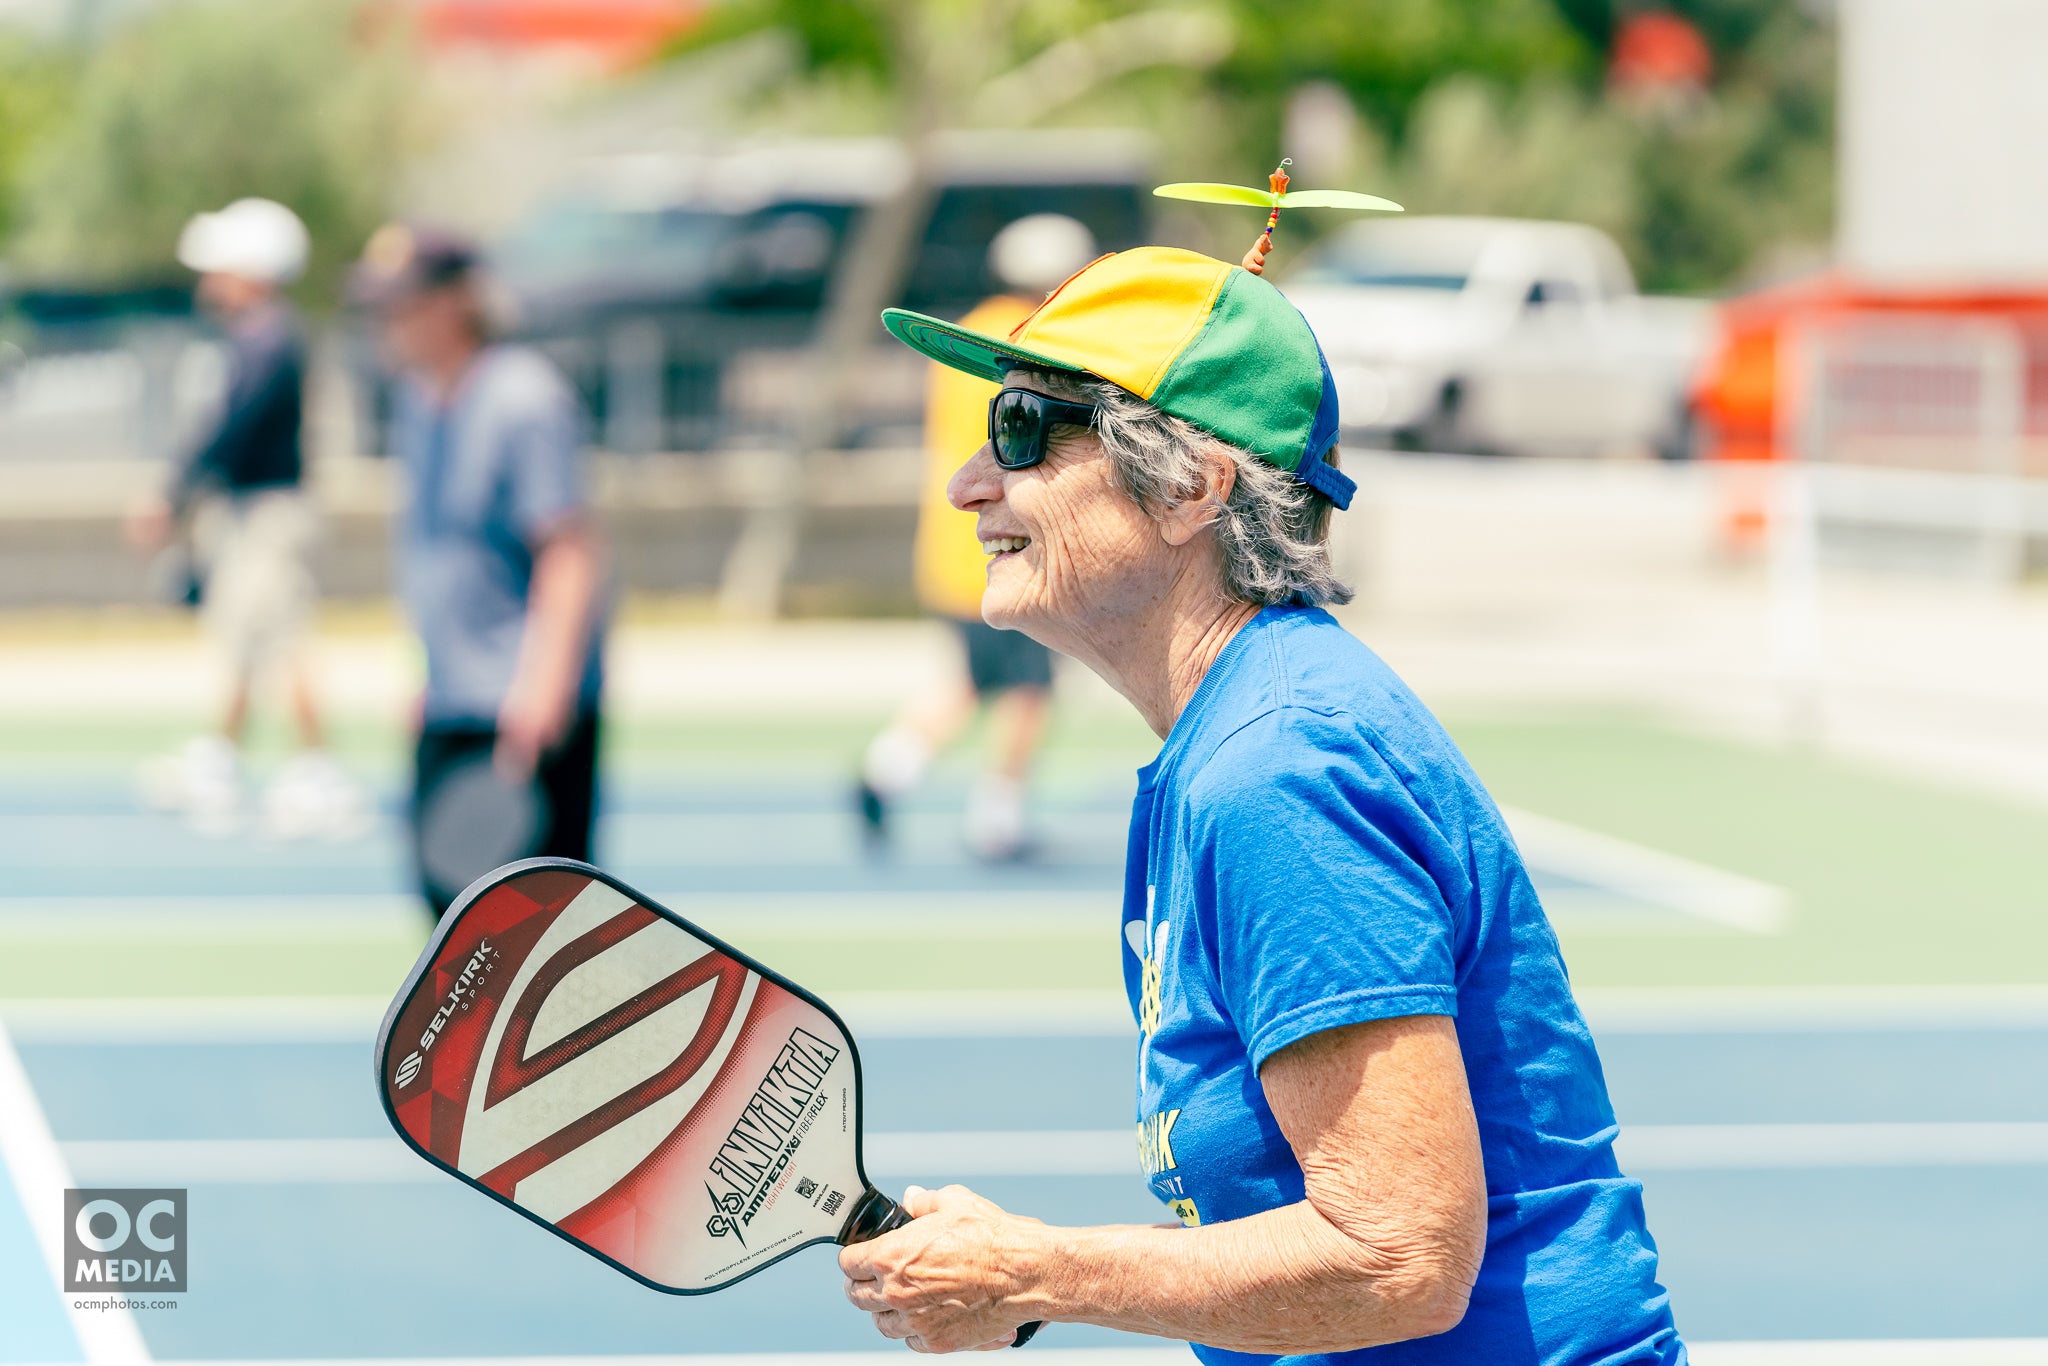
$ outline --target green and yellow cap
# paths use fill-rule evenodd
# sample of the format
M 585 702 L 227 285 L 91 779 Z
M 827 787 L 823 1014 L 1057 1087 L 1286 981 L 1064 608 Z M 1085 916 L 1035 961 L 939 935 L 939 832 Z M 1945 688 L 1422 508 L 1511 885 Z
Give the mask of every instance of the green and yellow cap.
M 881 315 L 889 331 L 906 344 L 947 366 L 999 383 L 1017 365 L 1093 376 L 1108 381 L 1221 439 L 1290 472 L 1341 508 L 1348 507 L 1356 485 L 1325 461 L 1338 435 L 1338 405 L 1327 361 L 1305 319 L 1271 283 L 1237 266 L 1179 248 L 1144 247 L 1101 257 L 1071 277 L 1005 338 L 978 333 L 927 315 L 891 308 Z

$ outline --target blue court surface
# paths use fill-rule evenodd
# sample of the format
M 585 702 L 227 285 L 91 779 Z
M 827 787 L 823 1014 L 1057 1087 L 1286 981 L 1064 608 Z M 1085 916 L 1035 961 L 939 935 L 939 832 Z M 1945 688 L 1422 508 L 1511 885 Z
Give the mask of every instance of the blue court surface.
M 0 1157 L 0 1363 L 116 1361 L 139 1346 L 162 1360 L 309 1360 L 847 1353 L 889 1349 L 841 1299 L 831 1252 L 814 1248 L 715 1298 L 670 1298 L 642 1288 L 424 1166 L 392 1139 L 372 1096 L 369 1043 L 387 984 L 336 980 L 318 958 L 343 940 L 393 939 L 401 963 L 421 939 L 391 823 L 355 843 L 292 845 L 202 838 L 136 809 L 116 780 L 0 789 L 0 851 L 11 877 L 0 907 L 0 947 L 76 943 L 77 968 L 65 985 L 0 999 Z M 1885 987 L 1601 989 L 1584 992 L 1621 1118 L 1623 1167 L 1642 1177 L 1681 1327 L 1707 1361 L 2044 1360 L 2048 1307 L 2048 990 Z M 893 986 L 873 972 L 815 983 L 846 1008 L 868 1076 L 869 1173 L 887 1187 L 962 1181 L 1011 1208 L 1057 1222 L 1157 1222 L 1130 1134 L 1132 1029 L 1111 984 L 1127 778 L 1085 771 L 1050 785 L 1042 857 L 1020 868 L 984 869 L 961 854 L 943 783 L 909 813 L 895 858 L 864 860 L 837 789 L 825 768 L 760 775 L 627 772 L 610 790 L 601 854 L 618 875 L 747 944 L 750 932 L 785 942 L 835 918 L 886 921 L 892 944 L 1034 930 L 1085 956 L 1100 923 L 1100 961 L 1065 982 Z M 1775 887 L 1532 813 L 1512 814 L 1569 944 L 1575 934 L 1661 936 L 1678 955 L 1701 936 L 1771 935 L 1800 910 Z M 71 1309 L 47 1273 L 55 1172 L 78 1184 L 190 1189 L 190 1287 L 172 1306 L 109 1315 Z M 304 930 L 305 976 L 115 1001 L 92 989 L 91 954 L 111 937 L 174 940 L 185 926 L 202 941 L 231 945 L 240 927 Z M 1103 1330 L 1054 1325 L 1031 1350 L 1161 1347 Z M 1952 1340 L 1933 1355 L 1898 1357 L 1902 1340 Z

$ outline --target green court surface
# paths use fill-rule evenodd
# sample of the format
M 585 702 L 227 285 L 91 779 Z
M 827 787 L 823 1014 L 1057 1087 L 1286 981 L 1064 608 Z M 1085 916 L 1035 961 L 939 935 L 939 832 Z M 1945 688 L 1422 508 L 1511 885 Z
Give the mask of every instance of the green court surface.
M 1451 727 L 1497 799 L 1780 886 L 1791 895 L 1791 913 L 1780 935 L 1694 937 L 1681 944 L 1564 932 L 1575 981 L 1595 985 L 1969 984 L 2041 982 L 2048 971 L 2048 883 L 2040 876 L 2048 813 L 2016 802 L 1935 786 L 1796 749 L 1773 749 L 1690 734 L 1637 719 L 1555 717 L 1536 720 L 1466 720 Z
M 1624 716 L 1556 714 L 1451 718 L 1451 728 L 1502 804 L 1782 889 L 1788 910 L 1774 930 L 1758 933 L 1676 916 L 1596 925 L 1558 917 L 1575 981 L 1582 986 L 1866 985 L 2038 982 L 2048 949 L 2048 891 L 2038 877 L 2041 812 L 1995 798 L 1959 793 L 1797 750 L 1764 748 Z M 403 914 L 404 884 L 389 821 L 375 848 L 285 848 L 252 856 L 276 865 L 269 881 L 250 872 L 250 857 L 188 835 L 160 817 L 101 818 L 124 802 L 127 768 L 179 734 L 163 722 L 16 724 L 0 727 L 0 786 L 14 810 L 82 802 L 74 820 L 55 815 L 15 834 L 17 881 L 0 921 L 0 996 L 210 995 L 253 991 L 353 995 L 385 992 L 414 955 L 424 929 Z M 1089 841 L 1070 876 L 1032 876 L 988 885 L 883 878 L 850 903 L 856 882 L 787 887 L 778 907 L 830 904 L 844 908 L 825 915 L 750 914 L 758 889 L 741 876 L 693 897 L 706 921 L 824 988 L 869 984 L 883 971 L 896 988 L 1117 988 L 1116 963 L 1090 913 L 1114 916 L 1122 807 L 1153 740 L 1135 721 L 1095 712 L 1064 719 L 1051 739 L 1040 790 L 1049 812 Z M 605 861 L 665 868 L 663 843 L 712 821 L 771 867 L 781 842 L 851 841 L 840 803 L 844 779 L 872 724 L 858 720 L 771 721 L 745 718 L 618 722 L 608 734 L 609 783 L 622 797 Z M 403 771 L 403 741 L 389 726 L 342 725 L 338 746 L 351 763 L 391 790 Z M 233 906 L 233 922 L 198 935 L 188 915 L 67 916 L 63 908 L 171 894 L 183 908 Z M 101 867 L 150 862 L 156 844 L 190 865 L 183 885 L 140 887 L 96 878 Z M 968 773 L 964 755 L 940 767 L 926 813 L 932 859 L 945 862 L 946 807 Z M 302 914 L 322 898 L 381 907 L 377 915 Z M 704 794 L 752 793 L 747 812 L 719 812 Z M 357 877 L 362 860 L 391 866 L 372 886 Z M 945 916 L 954 906 L 976 911 L 967 934 Z M 921 914 L 882 915 L 902 893 Z

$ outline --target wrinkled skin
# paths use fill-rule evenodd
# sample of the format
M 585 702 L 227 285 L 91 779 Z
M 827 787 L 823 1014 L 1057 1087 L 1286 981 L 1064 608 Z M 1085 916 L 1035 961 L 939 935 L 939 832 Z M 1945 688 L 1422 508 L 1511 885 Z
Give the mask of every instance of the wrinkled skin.
M 1254 1353 L 1301 1354 L 1343 1351 L 1444 1332 L 1462 1319 L 1485 1249 L 1486 1201 L 1477 1130 L 1453 1022 L 1443 1015 L 1377 1020 L 1325 1031 L 1278 1051 L 1260 1071 L 1260 1085 L 1303 1171 L 1306 1199 L 1244 1218 L 1188 1229 L 1176 1225 L 1058 1228 L 1012 1213 L 961 1187 L 906 1193 L 911 1224 L 839 1254 L 848 1301 L 873 1315 L 878 1331 L 922 1353 L 993 1349 L 1010 1343 L 1018 1326 L 1031 1321 L 1083 1322 Z
M 1223 645 L 1258 609 L 1227 597 L 1211 523 L 1235 483 L 1235 467 L 1220 456 L 1206 468 L 1204 487 L 1180 505 L 1146 511 L 1123 490 L 1094 433 L 1064 427 L 1055 433 L 1045 461 L 1025 470 L 1003 470 L 986 445 L 965 463 L 948 486 L 952 505 L 977 514 L 980 539 L 1028 537 L 1024 550 L 992 556 L 983 603 L 983 620 L 999 628 L 1014 629 L 1085 663 L 1130 700 L 1162 737 Z M 1027 376 L 1009 380 L 1014 387 L 1037 388 Z
M 915 1351 L 936 1353 L 1009 1347 L 1022 1321 L 1003 1298 L 1011 1280 L 1009 1271 L 1022 1252 L 1010 1231 L 1020 1224 L 1044 1225 L 1012 1215 L 964 1187 L 953 1185 L 934 1192 L 910 1186 L 903 1202 L 914 1221 L 899 1232 L 866 1246 L 866 1255 L 853 1265 L 862 1278 L 847 1274 L 846 1294 L 851 1303 L 873 1314 L 877 1330 L 885 1337 L 903 1341 Z

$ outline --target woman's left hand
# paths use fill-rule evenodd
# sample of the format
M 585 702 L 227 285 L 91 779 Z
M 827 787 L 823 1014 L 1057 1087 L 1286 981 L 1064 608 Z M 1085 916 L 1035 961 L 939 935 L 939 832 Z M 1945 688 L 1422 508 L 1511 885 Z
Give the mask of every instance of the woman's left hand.
M 1042 1315 L 1009 1303 L 1021 1290 L 1020 1272 L 1029 1261 L 1026 1243 L 1037 1221 L 1011 1215 L 993 1203 L 958 1185 L 932 1191 L 909 1187 L 903 1202 L 913 1222 L 878 1238 L 841 1249 L 839 1256 L 848 1301 L 873 1315 L 878 1332 L 923 1353 L 1007 1348 L 1020 1325 Z

